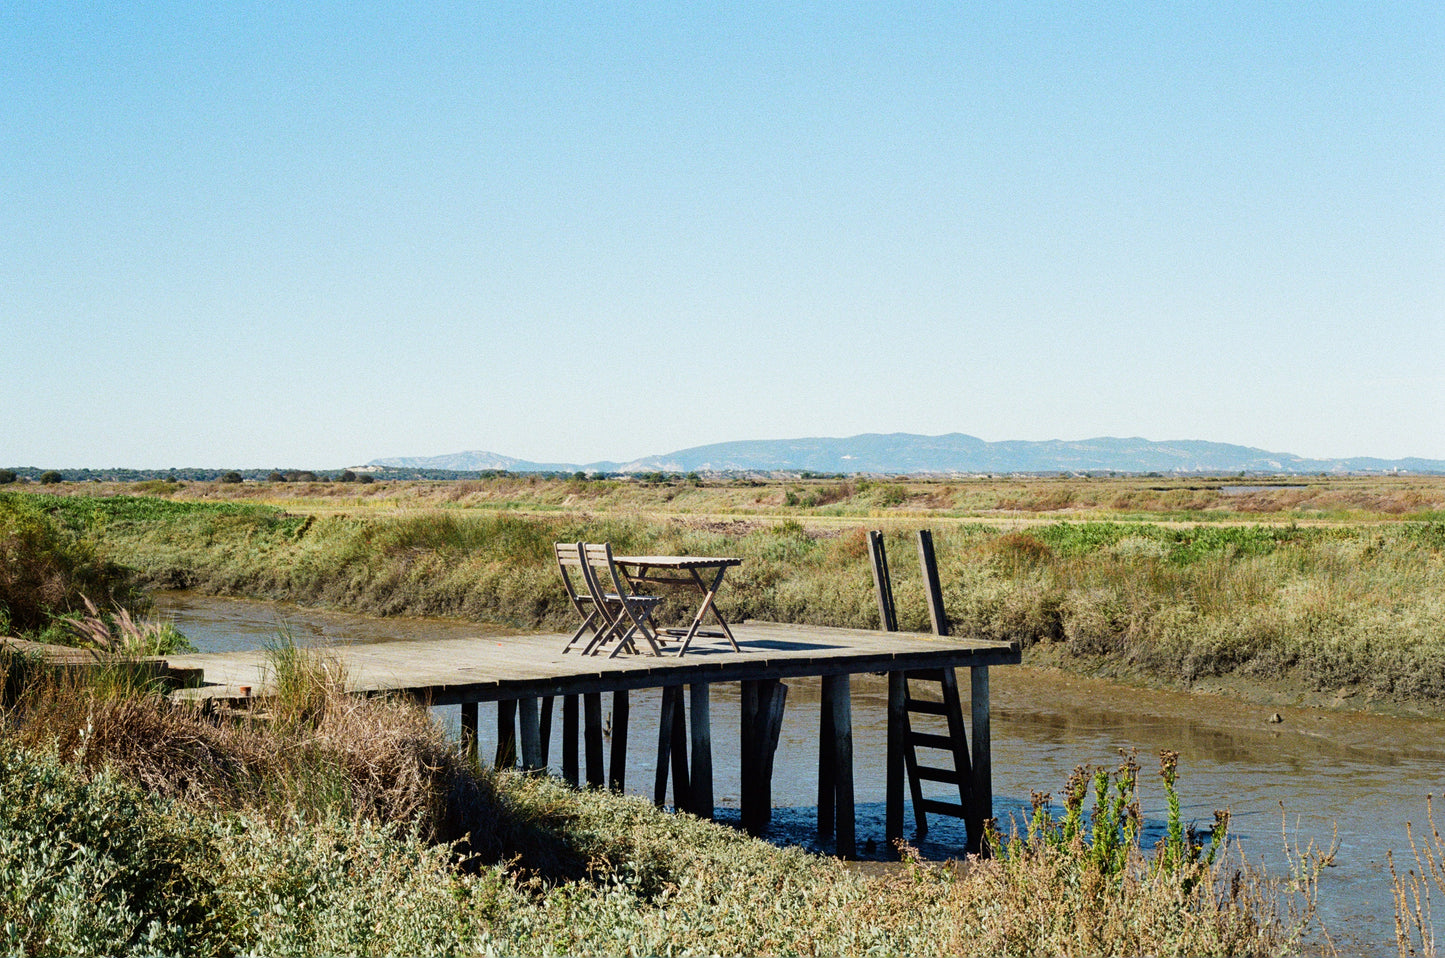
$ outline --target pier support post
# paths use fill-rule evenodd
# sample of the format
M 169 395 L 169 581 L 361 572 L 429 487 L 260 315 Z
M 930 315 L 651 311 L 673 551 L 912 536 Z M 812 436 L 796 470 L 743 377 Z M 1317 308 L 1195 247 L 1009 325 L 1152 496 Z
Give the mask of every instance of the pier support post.
M 837 776 L 836 771 L 836 754 L 832 746 L 834 738 L 833 711 L 831 702 L 832 688 L 825 677 L 820 677 L 819 742 L 817 808 L 817 836 L 821 842 L 835 837 Z
M 742 774 L 741 814 L 743 827 L 754 835 L 763 834 L 771 821 L 771 780 L 774 757 L 785 707 L 787 687 L 776 679 L 745 680 L 742 684 L 742 750 L 740 770 Z
M 471 763 L 476 764 L 478 760 L 478 727 L 479 707 L 477 702 L 465 702 L 460 705 L 461 715 L 460 721 L 461 739 L 463 753 Z
M 751 833 L 758 834 L 766 823 L 759 824 L 757 811 L 758 787 L 756 782 L 760 769 L 756 757 L 757 753 L 759 698 L 759 680 L 743 680 L 740 684 L 740 750 L 739 763 L 741 824 Z
M 993 818 L 991 771 L 991 748 L 989 670 L 987 666 L 972 666 L 971 671 L 971 721 L 973 734 L 971 764 L 971 815 L 967 822 L 968 852 L 989 857 L 991 851 L 983 840 L 983 831 L 986 822 Z
M 517 703 L 515 699 L 506 699 L 497 701 L 497 745 L 494 763 L 495 767 L 499 769 L 515 767 L 517 762 L 516 723 Z
M 520 728 L 520 751 L 522 768 L 526 770 L 537 770 L 545 767 L 542 752 L 540 729 L 539 700 L 535 697 L 522 697 L 517 702 L 518 716 Z
M 831 752 L 834 784 L 831 800 L 834 807 L 835 854 L 840 858 L 851 859 L 856 857 L 855 812 L 852 739 L 850 675 L 844 674 L 823 676 L 824 700 L 823 706 L 831 715 L 831 738 L 822 741 L 819 746 Z
M 686 709 L 682 686 L 663 686 L 659 722 L 658 747 L 654 794 L 654 802 L 659 807 L 665 807 L 667 786 L 670 771 L 673 785 L 673 807 L 678 810 L 690 810 L 691 802 L 687 749 Z
M 562 760 L 563 780 L 570 786 L 576 788 L 579 784 L 579 750 L 578 745 L 579 723 L 579 710 L 578 695 L 570 694 L 563 697 L 562 746 Z
M 706 683 L 694 683 L 689 687 L 691 720 L 691 811 L 698 816 L 710 819 L 714 817 L 713 773 L 710 721 L 710 685 Z
M 549 767 L 549 756 L 553 714 L 554 710 L 554 696 L 547 696 L 541 699 L 540 732 L 540 767 L 545 768 Z
M 605 784 L 603 742 L 603 731 L 600 693 L 583 693 L 583 710 L 586 763 L 586 782 L 589 787 L 602 788 Z
M 630 707 L 628 690 L 616 690 L 613 694 L 611 745 L 608 780 L 609 788 L 615 792 L 624 792 L 629 712 Z
M 896 851 L 896 842 L 902 839 L 904 826 L 904 797 L 906 764 L 905 753 L 907 681 L 905 672 L 894 671 L 888 674 L 886 783 L 885 838 L 891 855 Z
M 675 809 L 690 809 L 692 804 L 689 768 L 686 698 L 684 694 L 684 687 L 678 685 L 674 690 L 674 709 L 671 739 L 671 757 L 673 788 L 673 803 Z

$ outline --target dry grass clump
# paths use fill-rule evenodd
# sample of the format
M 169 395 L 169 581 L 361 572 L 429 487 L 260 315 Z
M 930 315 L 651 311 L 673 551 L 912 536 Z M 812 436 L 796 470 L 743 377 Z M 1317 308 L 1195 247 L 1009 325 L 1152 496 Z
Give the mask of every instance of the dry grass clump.
M 344 693 L 342 674 L 321 655 L 296 654 L 291 669 L 280 668 L 282 694 L 258 702 L 255 713 L 214 714 L 193 703 L 171 701 L 160 688 L 148 682 L 115 681 L 126 674 L 121 661 L 111 669 L 85 673 L 37 668 L 13 691 L 0 723 L 0 735 L 22 747 L 56 752 L 91 772 L 109 767 L 156 795 L 205 808 L 342 810 L 384 824 L 400 824 L 432 840 L 454 840 L 456 825 L 469 816 L 454 806 L 464 797 L 479 805 L 484 797 L 465 783 L 473 777 L 452 745 L 425 711 L 407 703 L 359 699 Z M 0 667 L 18 668 L 13 659 Z
M 1407 859 L 1404 872 L 1398 871 L 1393 850 L 1387 852 L 1395 902 L 1396 936 L 1400 955 L 1436 956 L 1440 953 L 1437 938 L 1437 924 L 1432 907 L 1434 896 L 1445 895 L 1445 841 L 1435 820 L 1433 806 L 1433 796 L 1426 796 L 1428 834 L 1418 840 L 1412 826 L 1407 822 L 1407 834 L 1414 866 L 1410 867 Z

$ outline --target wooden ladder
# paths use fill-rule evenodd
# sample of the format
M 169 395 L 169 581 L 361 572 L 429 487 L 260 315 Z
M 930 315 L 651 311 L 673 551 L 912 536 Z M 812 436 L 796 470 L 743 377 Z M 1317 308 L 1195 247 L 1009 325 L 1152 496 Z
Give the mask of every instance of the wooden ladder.
M 968 853 L 983 854 L 983 826 L 991 811 L 991 790 L 988 786 L 987 721 L 987 669 L 973 669 L 972 703 L 975 707 L 975 744 L 971 756 L 955 668 L 901 672 L 902 692 L 902 715 L 894 718 L 901 724 L 903 754 L 919 839 L 928 833 L 927 813 L 961 818 L 966 825 Z M 869 548 L 882 626 L 885 631 L 898 631 L 897 619 L 883 536 L 879 531 L 869 531 Z M 918 531 L 919 556 L 933 630 L 937 635 L 949 635 L 930 530 Z M 925 796 L 922 789 L 925 781 L 956 786 L 958 802 Z M 938 687 L 940 699 L 917 697 L 913 692 Z M 980 701 L 985 714 L 981 724 L 976 711 Z M 926 750 L 927 764 L 920 761 L 919 749 Z M 978 687 L 981 670 L 983 686 L 981 698 Z

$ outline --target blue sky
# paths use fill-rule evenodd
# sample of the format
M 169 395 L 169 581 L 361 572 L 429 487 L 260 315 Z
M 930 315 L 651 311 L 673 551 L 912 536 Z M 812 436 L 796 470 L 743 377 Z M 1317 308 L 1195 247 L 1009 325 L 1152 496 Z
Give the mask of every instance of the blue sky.
M 546 461 L 619 460 L 717 441 L 873 432 L 967 433 L 993 440 L 1132 436 L 1212 439 L 1307 455 L 1445 456 L 1445 6 L 1436 3 L 886 4 L 57 4 L 20 1 L 0 5 L 0 465 L 336 467 L 379 457 L 483 449 Z

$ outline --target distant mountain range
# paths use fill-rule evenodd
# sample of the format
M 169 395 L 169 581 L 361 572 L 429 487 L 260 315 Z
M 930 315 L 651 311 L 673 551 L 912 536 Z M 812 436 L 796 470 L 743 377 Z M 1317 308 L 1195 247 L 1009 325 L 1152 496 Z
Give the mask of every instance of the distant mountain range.
M 461 472 L 479 471 L 644 473 L 649 472 L 789 472 L 899 474 L 1060 473 L 1091 472 L 1205 474 L 1245 473 L 1258 474 L 1445 472 L 1445 461 L 1414 458 L 1391 460 L 1373 458 L 1313 459 L 1244 446 L 1196 440 L 1152 441 L 1140 438 L 1103 437 L 1076 441 L 987 441 L 959 433 L 936 436 L 896 433 L 834 438 L 738 441 L 700 446 L 627 462 L 539 463 L 478 450 L 430 457 L 395 457 L 372 460 L 370 467 Z

